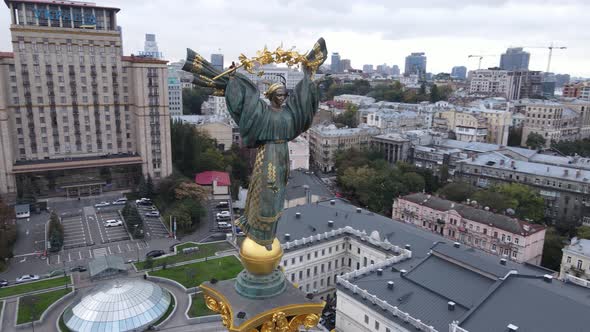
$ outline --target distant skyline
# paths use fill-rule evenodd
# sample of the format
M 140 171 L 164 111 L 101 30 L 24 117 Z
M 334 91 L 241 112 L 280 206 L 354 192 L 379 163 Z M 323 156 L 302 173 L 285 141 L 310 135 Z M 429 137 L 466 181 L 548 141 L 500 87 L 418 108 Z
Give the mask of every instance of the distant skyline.
M 546 69 L 548 50 L 526 46 L 566 45 L 568 50 L 554 50 L 551 72 L 590 77 L 590 0 L 563 0 L 559 1 L 541 0 L 427 0 L 416 2 L 402 2 L 386 0 L 363 1 L 345 0 L 305 0 L 245 1 L 237 2 L 221 1 L 155 0 L 151 1 L 129 0 L 124 1 L 100 0 L 96 4 L 121 8 L 117 22 L 123 28 L 124 54 L 137 53 L 142 50 L 146 32 L 156 34 L 160 51 L 168 61 L 177 61 L 185 57 L 186 48 L 192 48 L 208 59 L 212 53 L 223 53 L 226 66 L 237 59 L 240 53 L 251 56 L 264 47 L 274 48 L 282 43 L 286 47 L 296 46 L 299 51 L 307 51 L 320 36 L 326 39 L 329 52 L 339 52 L 342 59 L 350 59 L 353 68 L 360 69 L 366 64 L 378 65 L 385 63 L 403 68 L 405 57 L 413 52 L 425 52 L 428 59 L 427 70 L 433 73 L 445 72 L 450 73 L 453 66 L 465 66 L 470 70 L 477 69 L 478 59 L 466 57 L 471 54 L 495 54 L 482 60 L 482 68 L 499 66 L 501 54 L 509 47 L 525 46 L 525 50 L 531 54 L 529 69 L 542 71 Z M 0 12 L 0 51 L 11 51 L 8 8 L 4 4 Z

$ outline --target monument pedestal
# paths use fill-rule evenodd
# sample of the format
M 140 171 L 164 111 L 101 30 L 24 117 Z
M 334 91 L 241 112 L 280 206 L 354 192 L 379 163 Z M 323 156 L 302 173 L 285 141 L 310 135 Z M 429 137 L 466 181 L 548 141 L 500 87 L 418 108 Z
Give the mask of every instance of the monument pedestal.
M 221 315 L 223 325 L 231 332 L 298 332 L 300 327 L 311 328 L 318 324 L 325 302 L 319 299 L 308 299 L 302 291 L 287 282 L 285 290 L 280 294 L 269 298 L 257 299 L 248 298 L 239 294 L 235 286 L 237 280 L 226 280 L 213 283 L 205 282 L 200 287 L 204 294 L 206 306 Z
M 302 326 L 308 329 L 317 325 L 325 304 L 322 300 L 307 297 L 305 293 L 295 287 L 287 281 L 282 270 L 277 267 L 282 257 L 283 252 L 279 242 L 276 238 L 268 249 L 248 238 L 242 243 L 240 254 L 241 261 L 245 268 L 235 280 L 214 281 L 205 282 L 199 286 L 204 294 L 206 306 L 211 310 L 221 315 L 223 325 L 231 332 L 296 332 Z

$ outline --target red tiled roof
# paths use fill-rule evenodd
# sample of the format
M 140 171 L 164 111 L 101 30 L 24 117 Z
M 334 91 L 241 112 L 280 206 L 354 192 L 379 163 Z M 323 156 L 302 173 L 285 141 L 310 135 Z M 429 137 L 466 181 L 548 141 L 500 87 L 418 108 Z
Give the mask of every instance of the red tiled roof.
M 214 180 L 216 180 L 219 186 L 230 186 L 230 179 L 229 174 L 225 172 L 213 171 L 205 171 L 207 172 L 198 173 L 195 177 L 195 182 L 200 185 L 212 185 Z

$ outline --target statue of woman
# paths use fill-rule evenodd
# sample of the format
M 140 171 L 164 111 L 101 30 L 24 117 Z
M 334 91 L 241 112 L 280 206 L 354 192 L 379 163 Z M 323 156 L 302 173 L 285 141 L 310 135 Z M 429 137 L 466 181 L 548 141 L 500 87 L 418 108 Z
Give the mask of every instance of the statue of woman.
M 311 72 L 316 69 L 303 66 L 304 77 L 289 95 L 285 86 L 280 83 L 272 84 L 265 93 L 271 104 L 260 98 L 260 93 L 256 85 L 244 75 L 234 72 L 228 76 L 223 76 L 213 81 L 212 79 L 221 73 L 192 50 L 188 50 L 188 57 L 183 69 L 194 74 L 194 84 L 224 90 L 227 107 L 232 118 L 238 125 L 243 143 L 249 147 L 257 149 L 253 172 L 251 176 L 244 215 L 235 222 L 250 239 L 270 250 L 277 230 L 277 223 L 283 210 L 290 165 L 289 157 L 288 142 L 294 139 L 310 127 L 319 104 L 319 90 L 316 82 L 312 81 Z M 325 41 L 321 37 L 308 54 L 307 59 L 321 65 L 327 56 Z

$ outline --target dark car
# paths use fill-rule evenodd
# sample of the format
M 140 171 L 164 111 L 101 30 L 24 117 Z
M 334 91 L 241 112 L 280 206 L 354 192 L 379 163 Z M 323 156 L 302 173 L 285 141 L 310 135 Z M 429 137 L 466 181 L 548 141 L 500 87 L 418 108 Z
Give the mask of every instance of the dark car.
M 146 253 L 146 257 L 151 257 L 153 258 L 161 256 L 165 254 L 166 253 L 162 250 L 153 250 Z
M 73 267 L 69 270 L 72 272 L 83 272 L 87 271 L 86 267 L 80 265 L 80 266 Z
M 6 280 L 0 280 L 0 287 L 3 287 L 8 286 L 8 281 Z

